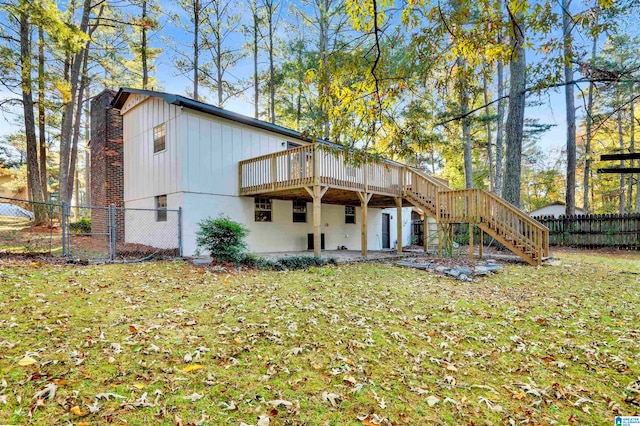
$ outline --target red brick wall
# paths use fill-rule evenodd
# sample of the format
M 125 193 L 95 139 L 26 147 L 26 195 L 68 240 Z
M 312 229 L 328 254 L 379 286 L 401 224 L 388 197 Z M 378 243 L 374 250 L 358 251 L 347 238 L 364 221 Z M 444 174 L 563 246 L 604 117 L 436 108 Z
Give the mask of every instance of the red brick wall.
M 110 90 L 106 90 L 95 96 L 91 103 L 91 139 L 90 143 L 91 161 L 91 201 L 93 206 L 109 206 L 124 207 L 123 137 L 122 117 L 119 111 L 112 108 L 110 104 L 117 92 Z M 102 209 L 93 209 L 92 214 L 92 233 L 107 233 L 107 216 Z M 116 218 L 118 241 L 122 241 L 124 236 L 124 215 L 122 211 L 118 211 Z

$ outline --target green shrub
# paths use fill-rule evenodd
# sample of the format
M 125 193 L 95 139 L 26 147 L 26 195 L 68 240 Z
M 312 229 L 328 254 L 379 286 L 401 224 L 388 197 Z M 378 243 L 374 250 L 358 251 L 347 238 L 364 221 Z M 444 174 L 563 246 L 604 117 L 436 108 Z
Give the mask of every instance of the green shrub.
M 87 234 L 91 233 L 91 219 L 87 217 L 85 217 L 76 222 L 74 222 L 69 224 L 70 231 L 75 234 Z
M 327 264 L 336 264 L 334 259 L 325 260 L 318 257 L 310 256 L 291 256 L 272 260 L 263 258 L 253 254 L 244 255 L 242 262 L 244 265 L 253 267 L 264 270 L 276 270 L 274 271 L 307 269 L 313 267 L 323 266 Z
M 208 218 L 202 221 L 198 224 L 200 228 L 196 233 L 196 240 L 198 248 L 202 248 L 208 250 L 212 258 L 220 262 L 232 262 L 238 265 L 243 262 L 246 257 L 244 253 L 247 247 L 244 238 L 248 235 L 249 231 L 245 226 L 232 220 L 228 216 L 221 215 L 216 218 Z

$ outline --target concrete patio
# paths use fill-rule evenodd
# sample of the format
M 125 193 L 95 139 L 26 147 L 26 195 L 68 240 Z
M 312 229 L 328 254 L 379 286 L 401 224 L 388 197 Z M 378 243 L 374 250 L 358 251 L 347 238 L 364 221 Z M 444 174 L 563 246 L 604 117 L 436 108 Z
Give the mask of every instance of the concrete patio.
M 366 257 L 362 255 L 359 250 L 323 250 L 321 253 L 321 258 L 326 259 L 333 259 L 338 263 L 351 263 L 377 261 L 390 261 L 415 256 L 419 253 L 411 252 L 405 252 L 398 254 L 395 250 L 373 251 L 369 251 Z M 258 253 L 257 255 L 264 258 L 272 260 L 285 257 L 300 256 L 314 256 L 313 249 L 306 251 L 294 251 L 278 252 Z

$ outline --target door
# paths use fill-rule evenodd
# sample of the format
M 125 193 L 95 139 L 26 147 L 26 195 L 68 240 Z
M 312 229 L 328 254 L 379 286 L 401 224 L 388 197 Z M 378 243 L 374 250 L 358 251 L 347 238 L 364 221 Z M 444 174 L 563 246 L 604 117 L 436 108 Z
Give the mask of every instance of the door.
M 313 159 L 311 154 L 307 152 L 305 156 L 303 153 L 298 152 L 293 154 L 288 154 L 288 162 L 289 178 L 290 180 L 295 179 L 305 178 L 312 175 L 311 172 L 313 165 Z M 287 142 L 287 150 L 302 146 L 303 145 L 291 142 Z
M 386 213 L 382 213 L 382 248 L 385 249 L 390 249 L 390 215 Z

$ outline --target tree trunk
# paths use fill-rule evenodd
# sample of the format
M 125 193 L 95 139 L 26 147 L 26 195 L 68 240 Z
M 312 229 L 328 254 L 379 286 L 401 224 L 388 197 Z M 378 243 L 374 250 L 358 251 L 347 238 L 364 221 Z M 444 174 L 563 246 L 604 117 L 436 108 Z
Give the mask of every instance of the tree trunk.
M 193 92 L 194 100 L 198 101 L 199 99 L 198 91 L 199 79 L 199 42 L 200 4 L 200 0 L 193 0 L 194 33 L 193 48 L 193 57 L 194 55 L 193 64 L 193 78 L 194 90 Z
M 147 43 L 147 29 L 146 25 L 147 11 L 147 0 L 142 0 L 142 13 L 141 42 L 141 50 L 142 72 L 142 86 L 143 90 L 147 90 L 148 82 L 148 75 L 147 52 L 148 48 Z
M 520 19 L 518 23 L 515 16 L 510 15 L 510 20 L 513 28 L 512 45 L 513 51 L 511 56 L 510 69 L 511 80 L 510 84 L 508 113 L 505 130 L 506 136 L 506 152 L 504 181 L 502 193 L 504 199 L 517 207 L 520 207 L 521 165 L 521 158 L 523 138 L 524 114 L 526 95 L 525 91 L 526 79 L 526 61 L 524 45 L 525 41 L 524 30 L 524 20 Z
M 259 25 L 257 5 L 257 0 L 253 0 L 252 6 L 253 8 L 253 48 L 254 70 L 253 81 L 254 79 L 254 116 L 257 120 L 259 117 L 259 86 L 258 63 L 258 37 Z
M 38 159 L 38 151 L 35 128 L 35 123 L 34 104 L 32 95 L 31 66 L 31 30 L 29 20 L 29 10 L 23 10 L 20 15 L 20 29 L 19 33 L 20 39 L 21 83 L 24 122 L 25 126 L 27 171 L 27 183 L 33 200 L 37 202 L 44 201 L 42 190 Z M 40 204 L 33 204 L 35 225 L 41 225 L 45 223 L 47 218 L 45 205 Z
M 89 102 L 86 102 L 84 111 L 85 121 L 85 168 L 84 172 L 85 188 L 85 205 L 91 205 L 91 174 L 90 143 L 90 117 Z M 88 86 L 87 90 L 87 94 L 86 98 L 89 99 L 91 98 L 90 93 L 90 89 Z
M 564 70 L 565 80 L 565 89 L 566 119 L 567 127 L 566 131 L 567 139 L 566 143 L 567 151 L 566 188 L 566 215 L 575 215 L 576 170 L 576 138 L 575 115 L 575 102 L 574 85 L 568 83 L 573 81 L 572 53 L 572 40 L 571 29 L 573 25 L 571 17 L 569 15 L 569 9 L 571 4 L 571 0 L 562 0 L 563 12 L 562 14 L 563 20 Z
M 71 98 L 68 102 L 64 104 L 61 127 L 60 142 L 60 167 L 59 176 L 60 200 L 69 203 L 71 199 L 71 193 L 67 191 L 69 178 L 74 176 L 70 173 L 71 151 L 71 145 L 73 134 L 74 111 L 77 103 L 80 74 L 84 53 L 85 47 L 75 54 L 73 58 L 69 75 L 69 82 Z M 81 22 L 79 27 L 81 32 L 86 33 L 88 28 L 91 5 L 91 0 L 84 0 Z
M 463 58 L 458 56 L 457 62 L 460 96 L 460 103 L 462 118 L 461 122 L 462 126 L 464 167 L 465 181 L 465 188 L 469 189 L 473 188 L 473 172 L 471 138 L 470 121 L 469 117 L 467 116 L 469 108 L 469 102 L 466 84 L 465 65 Z
M 43 199 L 45 202 L 48 198 L 47 189 L 47 157 L 45 125 L 46 118 L 45 113 L 45 66 L 44 43 L 44 30 L 41 24 L 38 29 L 39 38 L 38 49 L 38 117 L 39 159 L 39 168 Z
M 496 136 L 496 149 L 495 172 L 495 186 L 494 191 L 497 195 L 501 192 L 503 184 L 503 176 L 504 136 L 504 117 L 505 113 L 504 88 L 504 65 L 499 61 L 497 65 L 498 93 L 497 117 Z
M 592 81 L 589 83 L 588 92 L 586 119 L 585 160 L 585 165 L 583 181 L 583 209 L 586 215 L 590 212 L 589 194 L 591 167 L 592 160 L 591 155 L 592 130 L 593 118 L 593 102 L 595 86 Z M 597 37 L 593 37 L 591 60 L 595 59 L 597 51 Z
M 330 136 L 330 124 L 327 109 L 324 105 L 328 102 L 328 72 L 327 68 L 328 64 L 327 58 L 328 52 L 328 28 L 329 24 L 328 19 L 329 0 L 324 0 L 320 2 L 319 18 L 320 38 L 320 43 L 319 48 L 321 68 L 319 83 L 319 91 L 322 99 L 320 102 L 319 108 L 323 124 L 323 137 L 328 140 Z
M 82 114 L 82 104 L 84 100 L 84 91 L 88 83 L 88 60 L 90 45 L 91 44 L 87 43 L 84 50 L 84 54 L 82 59 L 83 65 L 82 75 L 79 87 L 77 99 L 77 105 L 75 109 L 75 115 L 73 133 L 73 138 L 72 142 L 67 187 L 68 194 L 72 194 L 75 180 L 75 173 L 77 165 L 77 157 L 81 118 Z M 76 204 L 80 201 L 76 198 Z
M 631 100 L 630 105 L 630 138 L 629 153 L 635 153 L 635 134 L 634 136 L 635 128 L 634 117 L 635 113 L 634 102 L 635 101 Z M 627 212 L 630 213 L 633 211 L 632 203 L 633 185 L 633 174 L 628 174 L 627 195 Z M 630 166 L 632 169 L 635 165 L 635 162 L 632 158 L 630 161 Z M 632 88 L 632 98 L 634 93 Z M 637 198 L 637 192 L 636 195 Z
M 489 172 L 489 187 L 490 191 L 495 191 L 495 174 L 493 158 L 492 133 L 490 115 L 490 110 L 489 106 L 490 98 L 488 87 L 487 77 L 488 73 L 484 73 L 483 76 L 483 83 L 484 101 L 486 106 L 485 113 L 486 126 L 487 138 L 487 152 Z
M 273 17 L 274 13 L 273 0 L 267 2 L 268 31 L 269 43 L 269 58 L 270 76 L 269 80 L 270 100 L 270 119 L 271 123 L 275 124 L 276 119 L 275 112 L 275 75 L 274 62 L 273 39 Z
M 620 154 L 624 153 L 624 147 L 622 117 L 622 111 L 618 109 L 617 117 L 617 121 L 619 144 L 619 150 Z M 624 173 L 620 173 L 619 188 L 619 214 L 624 214 L 625 201 L 624 196 L 624 185 L 625 177 Z M 620 160 L 620 168 L 624 167 L 624 160 Z
M 222 107 L 224 102 L 223 95 L 223 80 L 222 57 L 222 37 L 223 37 L 221 25 L 221 18 L 219 10 L 219 5 L 220 4 L 216 3 L 216 29 L 215 27 L 216 42 L 215 63 L 216 67 L 217 89 L 217 94 L 218 102 L 217 106 Z

